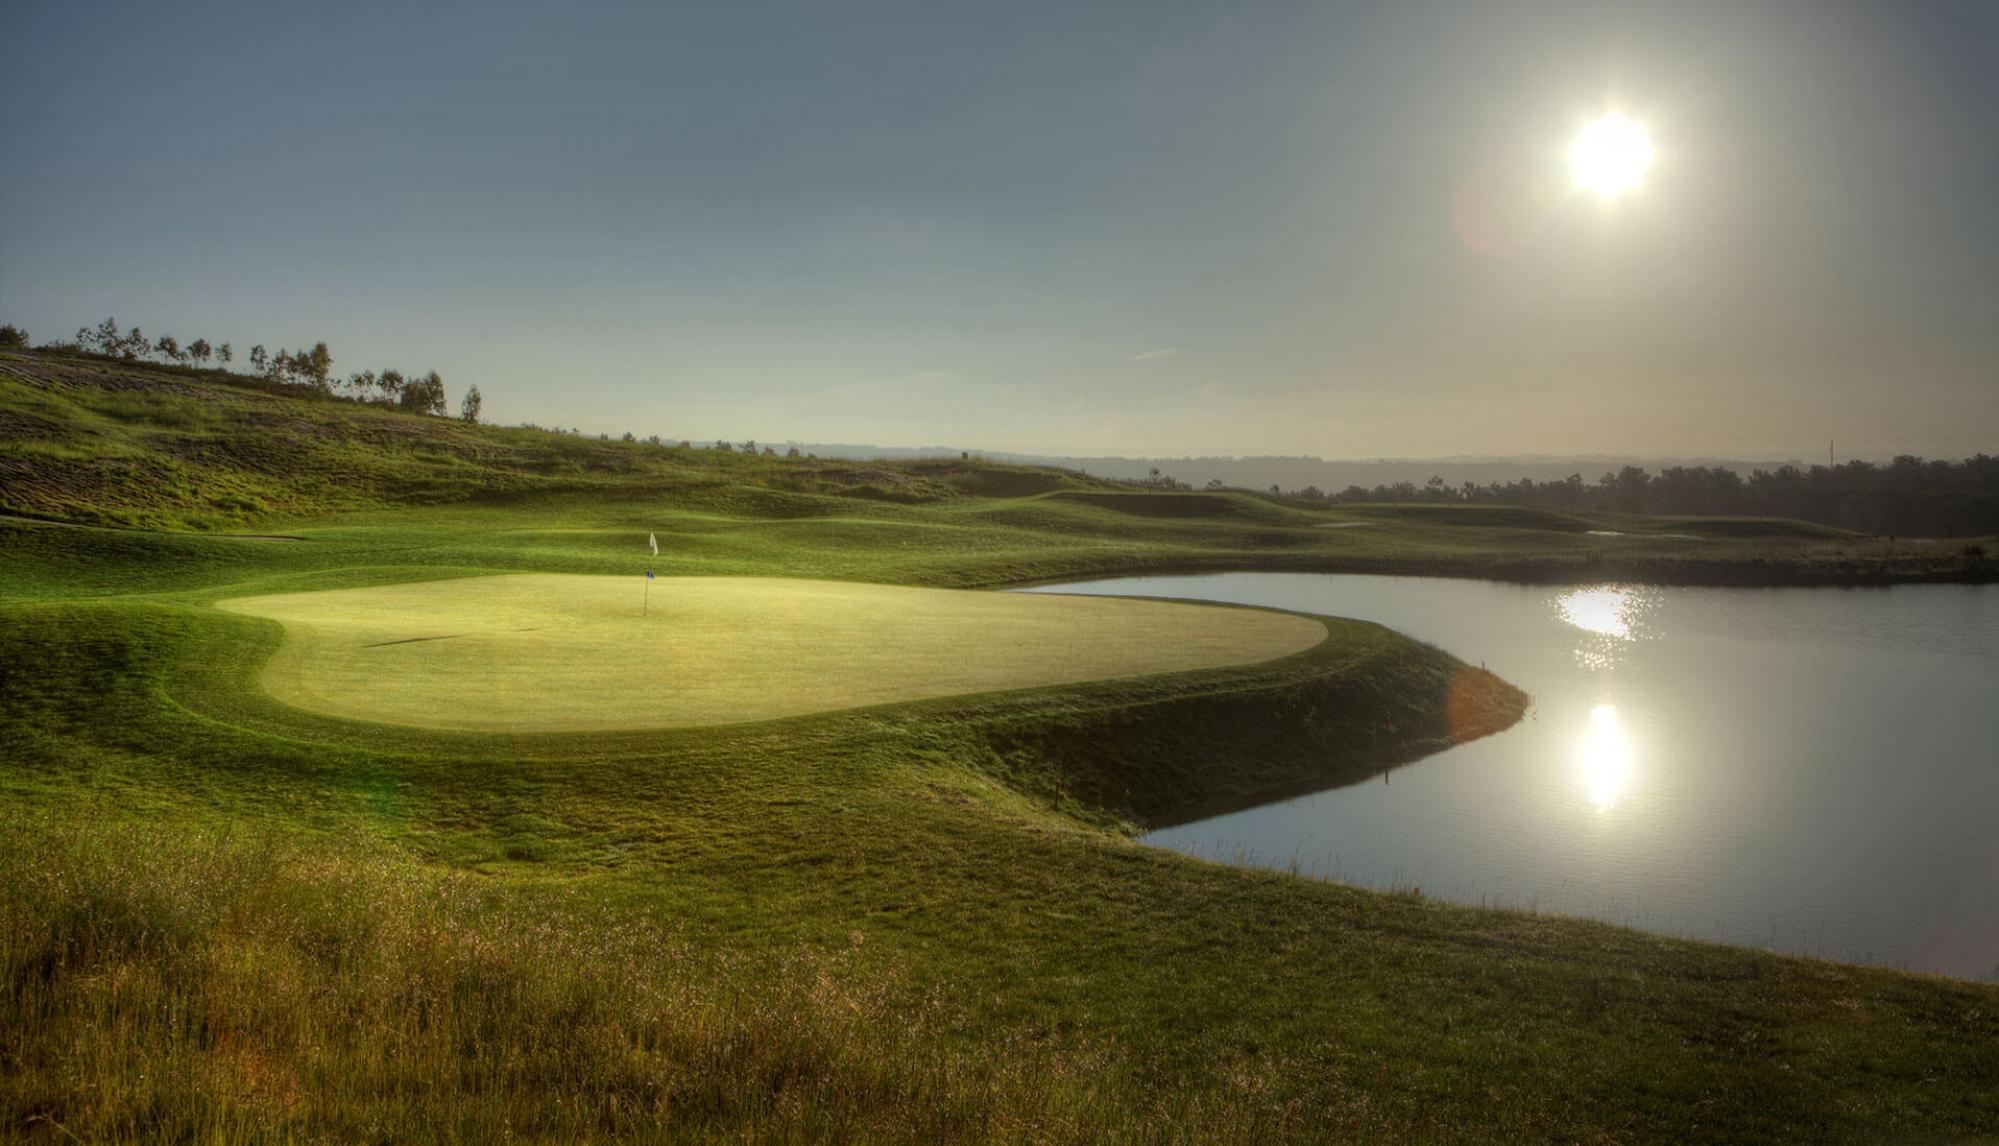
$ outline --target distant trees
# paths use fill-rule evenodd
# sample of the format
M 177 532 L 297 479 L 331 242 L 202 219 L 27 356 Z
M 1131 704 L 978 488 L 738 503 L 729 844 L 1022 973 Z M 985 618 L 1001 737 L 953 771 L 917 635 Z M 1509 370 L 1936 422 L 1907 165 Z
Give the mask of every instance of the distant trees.
M 443 377 L 434 370 L 413 379 L 394 369 L 355 372 L 337 381 L 333 372 L 334 358 L 326 342 L 321 341 L 297 351 L 281 348 L 273 355 L 262 343 L 252 345 L 247 357 L 249 367 L 257 376 L 276 384 L 302 386 L 331 396 L 338 387 L 344 398 L 394 406 L 412 412 L 444 417 L 449 410 Z M 174 336 L 163 334 L 150 343 L 138 326 L 121 331 L 114 317 L 108 317 L 95 327 L 79 327 L 72 349 L 130 360 L 152 359 L 205 366 L 212 358 L 226 366 L 234 360 L 233 348 L 227 341 L 217 346 L 200 337 L 183 347 Z M 459 416 L 470 423 L 481 421 L 482 397 L 475 386 L 466 393 L 459 407 Z M 10 325 L 0 329 L 0 347 L 27 346 L 27 333 Z
M 376 374 L 371 370 L 351 373 L 342 385 L 349 395 L 359 401 L 371 400 L 376 384 Z
M 28 333 L 23 329 L 10 324 L 0 325 L 0 349 L 22 349 L 28 346 L 29 338 Z
M 1786 465 L 1742 474 L 1726 467 L 1670 466 L 1653 473 L 1636 466 L 1620 467 L 1589 484 L 1578 474 L 1542 483 L 1526 478 L 1515 482 L 1449 487 L 1437 478 L 1419 488 L 1409 481 L 1369 488 L 1353 485 L 1329 498 L 1311 486 L 1290 496 L 1345 502 L 1503 503 L 1636 515 L 1789 517 L 1873 534 L 1920 536 L 1975 536 L 1999 532 L 1999 459 L 1981 454 L 1957 462 L 1901 455 L 1885 465 L 1867 461 L 1805 467 Z

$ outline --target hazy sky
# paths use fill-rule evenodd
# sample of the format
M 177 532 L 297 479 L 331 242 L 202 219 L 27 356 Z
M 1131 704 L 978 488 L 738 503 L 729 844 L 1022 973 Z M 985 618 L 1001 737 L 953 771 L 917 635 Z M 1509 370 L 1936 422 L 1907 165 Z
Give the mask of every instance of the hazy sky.
M 621 432 L 1125 453 L 1294 452 L 1355 456 L 1591 451 L 1817 457 L 1835 436 L 1843 454 L 1999 450 L 1999 3 L 1317 4 L 461 4 L 113 3 L 25 0 L 8 5 L 0 91 L 0 315 L 46 340 L 111 314 L 151 332 L 273 346 L 328 340 L 340 371 L 396 365 L 482 386 L 489 416 Z M 1613 109 L 1647 125 L 1659 159 L 1639 191 L 1607 204 L 1573 188 L 1564 154 L 1584 121 Z

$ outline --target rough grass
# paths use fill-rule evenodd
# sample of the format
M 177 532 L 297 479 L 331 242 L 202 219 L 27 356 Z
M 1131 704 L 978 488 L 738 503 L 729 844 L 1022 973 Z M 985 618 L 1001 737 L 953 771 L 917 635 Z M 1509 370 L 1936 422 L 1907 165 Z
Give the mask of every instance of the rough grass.
M 1325 626 L 1309 618 L 1266 611 L 1159 602 L 927 589 L 783 578 L 661 578 L 541 575 L 468 578 L 227 600 L 224 609 L 283 622 L 287 638 L 261 679 L 278 699 L 329 715 L 434 727 L 538 732 L 718 725 L 938 697 L 1244 664 L 1298 653 L 1326 638 Z
M 0 1109 L 12 1115 L 11 1135 L 103 1141 L 330 1139 L 388 1141 L 751 1139 L 909 1142 L 1086 1140 L 1132 1133 L 1140 1114 L 1188 1141 L 1255 1141 L 1329 1123 L 1322 1111 L 1268 1106 L 1249 1084 L 1224 1095 L 1145 1094 L 1104 1048 L 1034 1040 L 958 1041 L 965 1019 L 936 992 L 912 992 L 865 956 L 861 931 L 842 945 L 748 958 L 708 953 L 670 923 L 592 919 L 559 896 L 513 897 L 478 879 L 431 870 L 404 859 L 323 841 L 307 847 L 269 835 L 129 829 L 91 832 L 43 819 L 34 832 L 1 836 L 0 994 Z

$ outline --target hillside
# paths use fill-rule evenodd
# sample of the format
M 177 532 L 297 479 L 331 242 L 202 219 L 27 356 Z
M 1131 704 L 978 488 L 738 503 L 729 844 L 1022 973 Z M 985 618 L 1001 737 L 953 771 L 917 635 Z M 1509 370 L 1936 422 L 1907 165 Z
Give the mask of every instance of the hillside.
M 826 512 L 840 505 L 825 498 L 932 502 L 967 495 L 1018 495 L 1064 488 L 1101 488 L 1108 483 L 1054 470 L 948 460 L 884 463 L 798 458 L 590 438 L 544 430 L 478 425 L 343 399 L 229 373 L 56 352 L 0 353 L 0 512 L 81 523 L 157 529 L 225 530 L 349 511 L 472 501 L 500 502 L 538 494 L 664 493 L 686 508 Z
M 345 400 L 238 375 L 47 350 L 0 352 L 0 515 L 122 529 L 223 534 L 296 529 L 399 510 L 451 513 L 515 509 L 578 524 L 609 522 L 606 505 L 643 509 L 628 521 L 685 525 L 696 547 L 773 528 L 826 543 L 814 557 L 849 564 L 854 540 L 926 549 L 948 536 L 966 558 L 936 565 L 935 584 L 988 585 L 1093 573 L 1248 568 L 1459 575 L 1555 582 L 1625 579 L 1687 584 L 1878 584 L 1908 581 L 1984 581 L 1999 576 L 1998 544 L 1875 539 L 1821 526 L 1750 518 L 1629 517 L 1502 505 L 1340 505 L 1243 491 L 1176 492 L 976 457 L 863 462 L 589 438 L 543 430 L 477 425 Z

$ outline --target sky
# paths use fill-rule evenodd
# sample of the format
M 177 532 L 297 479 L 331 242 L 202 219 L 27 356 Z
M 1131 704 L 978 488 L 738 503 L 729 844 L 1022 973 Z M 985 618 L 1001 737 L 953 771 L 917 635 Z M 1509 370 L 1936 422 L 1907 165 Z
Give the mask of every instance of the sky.
M 0 70 L 0 316 L 46 341 L 111 315 L 150 333 L 273 347 L 328 341 L 337 369 L 440 370 L 452 395 L 476 382 L 491 420 L 651 434 L 1124 455 L 1295 453 L 1340 457 L 1553 453 L 1816 457 L 1836 438 L 1841 456 L 1999 452 L 1999 3 L 1959 3 L 1081 3 L 122 3 L 22 0 L 7 6 L 7 66 Z M 1613 111 L 1645 125 L 1657 159 L 1638 189 L 1608 201 L 1575 186 L 1566 153 L 1586 122 Z

